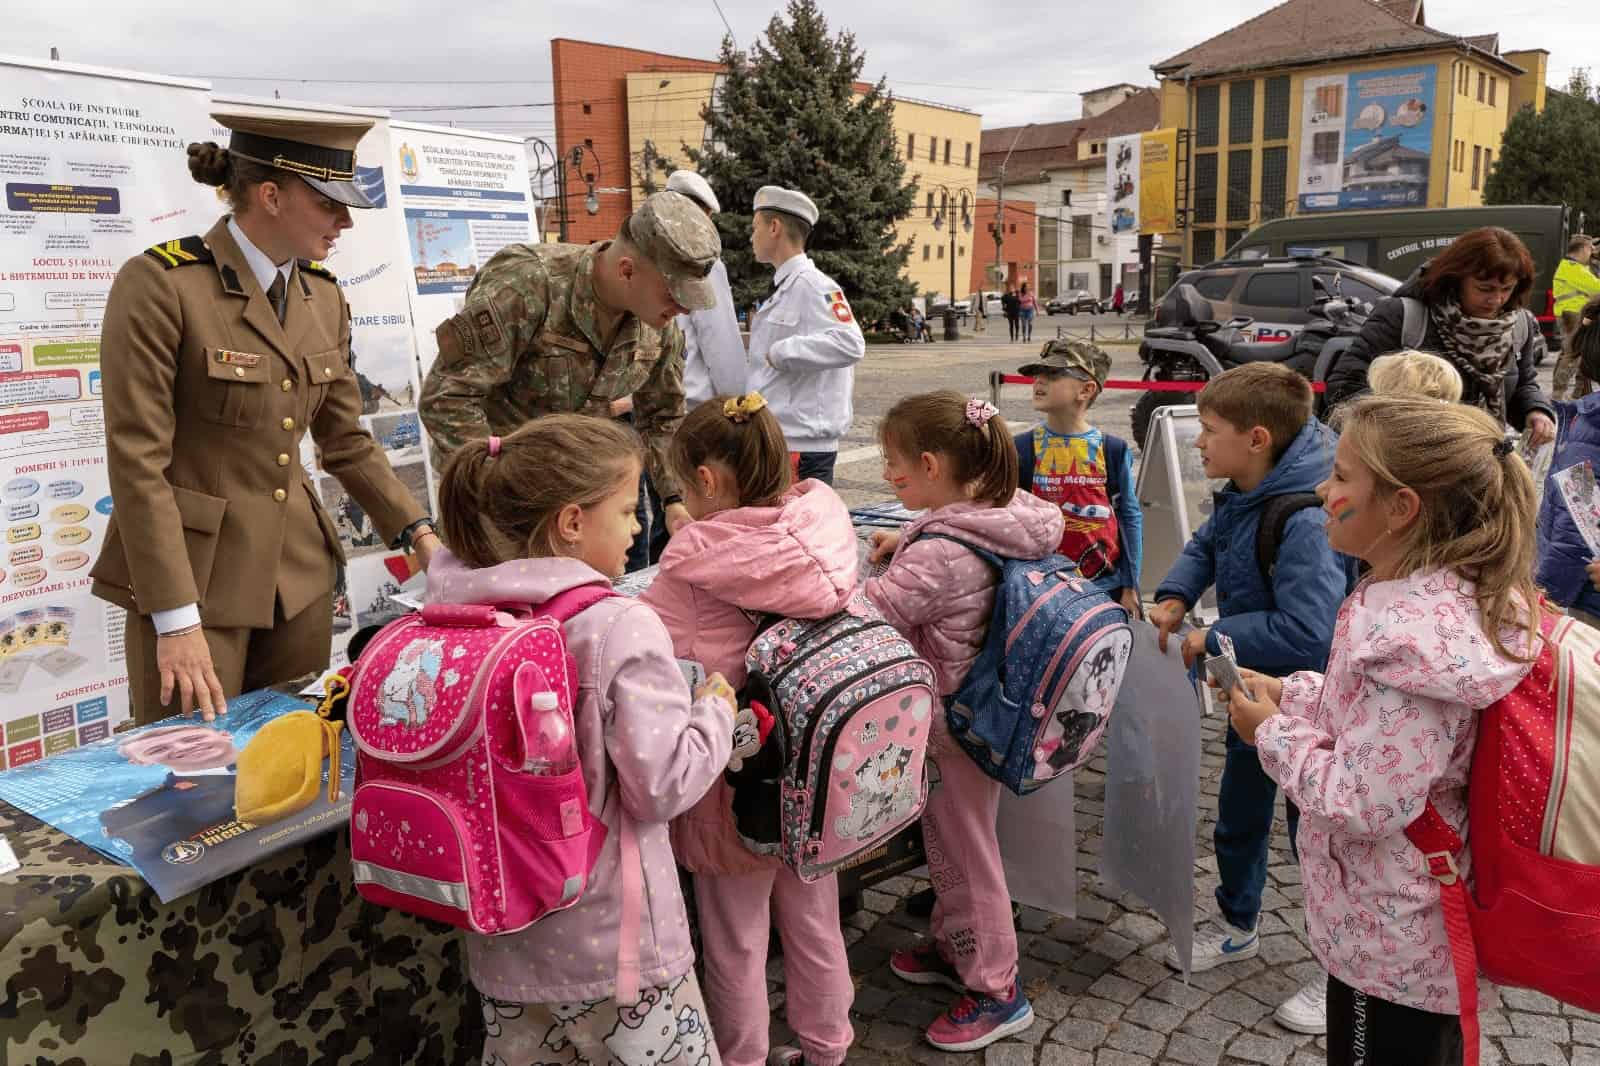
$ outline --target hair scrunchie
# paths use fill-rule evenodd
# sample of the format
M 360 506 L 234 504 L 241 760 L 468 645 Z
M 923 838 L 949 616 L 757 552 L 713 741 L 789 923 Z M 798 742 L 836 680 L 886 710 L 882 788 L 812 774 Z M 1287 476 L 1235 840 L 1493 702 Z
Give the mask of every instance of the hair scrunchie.
M 966 401 L 965 412 L 965 420 L 975 428 L 984 429 L 991 418 L 998 414 L 998 409 L 992 404 L 986 401 L 975 398 L 971 398 Z
M 737 424 L 746 423 L 758 412 L 767 406 L 767 402 L 760 392 L 752 391 L 740 397 L 729 398 L 723 404 L 723 415 Z
M 488 456 L 491 458 L 497 457 L 500 452 L 502 442 L 499 436 L 492 435 L 488 437 Z

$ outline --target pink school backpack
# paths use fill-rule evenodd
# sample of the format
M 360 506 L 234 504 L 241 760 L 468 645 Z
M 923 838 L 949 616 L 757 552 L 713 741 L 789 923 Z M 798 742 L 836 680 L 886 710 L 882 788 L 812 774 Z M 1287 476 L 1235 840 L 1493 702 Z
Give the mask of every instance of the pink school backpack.
M 588 585 L 561 594 L 531 613 L 516 617 L 488 604 L 433 604 L 384 628 L 360 654 L 348 708 L 348 724 L 358 747 L 357 782 L 351 816 L 351 844 L 357 890 L 366 901 L 487 935 L 512 933 L 579 901 L 606 836 L 606 827 L 590 814 L 582 767 L 574 757 L 565 772 L 533 773 L 530 763 L 541 715 L 559 710 L 570 738 L 578 675 L 560 626 L 612 591 Z M 632 824 L 624 817 L 620 834 L 624 918 L 638 912 L 639 858 Z M 619 989 L 636 969 L 636 959 L 619 959 Z M 623 936 L 623 952 L 637 951 L 637 936 Z
M 741 706 L 759 705 L 777 720 L 757 762 L 727 776 L 734 789 L 734 814 L 743 842 L 755 853 L 776 855 L 804 882 L 814 882 L 882 844 L 919 816 L 926 800 L 925 754 L 937 701 L 933 668 L 858 594 L 847 610 L 820 620 L 769 619 L 745 655 L 749 676 L 741 694 Z
M 1600 632 L 1568 617 L 1545 614 L 1541 622 L 1543 645 L 1533 668 L 1515 689 L 1481 713 L 1469 784 L 1470 887 L 1456 865 L 1463 841 L 1429 803 L 1405 833 L 1424 854 L 1431 874 L 1438 880 L 1460 999 L 1466 1066 L 1478 1063 L 1477 974 L 1502 985 L 1530 988 L 1589 1011 L 1600 1011 Z

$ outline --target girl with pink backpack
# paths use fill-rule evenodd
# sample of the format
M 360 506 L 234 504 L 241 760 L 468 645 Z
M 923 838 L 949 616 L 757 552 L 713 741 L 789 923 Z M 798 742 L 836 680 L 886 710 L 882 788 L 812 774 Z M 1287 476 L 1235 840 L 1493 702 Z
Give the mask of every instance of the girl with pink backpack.
M 674 536 L 661 558 L 659 574 L 642 599 L 658 612 L 672 638 L 677 655 L 724 674 L 737 687 L 746 682 L 746 654 L 763 616 L 821 620 L 846 608 L 857 585 L 858 544 L 846 505 L 829 486 L 813 479 L 792 484 L 787 447 L 777 420 L 758 392 L 739 397 L 718 396 L 691 410 L 672 441 L 670 457 L 694 522 Z M 694 876 L 708 1000 L 726 1066 L 761 1066 L 765 1063 L 839 1066 L 854 1039 L 848 1015 L 854 994 L 840 923 L 837 875 L 805 882 L 775 856 L 758 856 L 741 843 L 733 813 L 733 790 L 720 780 L 700 803 L 672 823 L 675 855 Z M 788 1021 L 801 1046 L 768 1049 L 770 1015 L 765 975 L 770 923 L 774 919 L 783 943 Z M 755 754 L 741 747 L 736 759 Z
M 666 823 L 696 804 L 723 771 L 732 750 L 733 690 L 717 675 L 690 693 L 674 657 L 671 639 L 652 609 L 626 597 L 605 595 L 563 623 L 564 641 L 577 669 L 571 732 L 592 815 L 606 831 L 581 899 L 518 932 L 495 936 L 465 934 L 471 980 L 482 995 L 487 1026 L 484 1062 L 543 1062 L 574 1049 L 581 1060 L 639 1066 L 666 1061 L 719 1064 L 704 1000 L 692 970 L 693 951 Z M 581 415 L 547 415 L 508 436 L 468 442 L 451 457 L 440 484 L 441 528 L 446 545 L 429 570 L 428 604 L 542 605 L 568 592 L 592 587 L 609 594 L 611 580 L 621 575 L 633 536 L 641 458 L 639 439 L 623 424 Z M 635 861 L 627 861 L 630 840 L 638 841 Z M 636 997 L 618 989 L 636 983 Z
M 1369 396 L 1345 409 L 1332 475 L 1317 488 L 1326 512 L 1330 547 L 1367 563 L 1371 572 L 1341 606 L 1325 673 L 1302 671 L 1280 680 L 1241 669 L 1243 687 L 1222 694 L 1239 737 L 1256 748 L 1265 771 L 1301 810 L 1298 844 L 1311 949 L 1327 971 L 1327 1061 L 1333 1066 L 1363 1062 L 1448 1066 L 1477 1061 L 1476 970 L 1457 975 L 1450 950 L 1466 929 L 1447 918 L 1448 892 L 1474 871 L 1470 845 L 1455 855 L 1414 845 L 1415 834 L 1430 827 L 1457 841 L 1468 838 L 1468 784 L 1481 731 L 1534 668 L 1545 646 L 1533 580 L 1535 506 L 1532 476 L 1497 422 L 1477 409 L 1425 399 Z M 1472 830 L 1474 842 L 1499 830 L 1492 822 Z

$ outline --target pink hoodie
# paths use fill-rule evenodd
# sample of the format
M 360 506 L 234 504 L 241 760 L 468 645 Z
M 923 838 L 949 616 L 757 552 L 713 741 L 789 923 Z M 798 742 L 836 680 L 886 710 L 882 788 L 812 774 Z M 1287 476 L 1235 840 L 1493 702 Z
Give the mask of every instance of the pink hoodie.
M 801 618 L 821 618 L 843 609 L 855 591 L 858 562 L 857 540 L 846 505 L 828 485 L 809 479 L 795 486 L 775 507 L 738 507 L 697 520 L 674 536 L 661 557 L 659 574 L 641 599 L 655 609 L 671 635 L 677 657 L 700 662 L 708 673 L 720 671 L 736 689 L 746 680 L 744 658 L 761 614 L 769 613 Z M 672 837 L 676 859 L 693 873 L 742 874 L 777 866 L 777 859 L 754 856 L 738 841 L 731 815 L 731 792 L 720 776 L 702 802 L 673 822 Z
M 961 545 L 943 539 L 927 539 L 926 534 L 945 534 L 1009 558 L 1036 559 L 1051 554 L 1059 543 L 1065 526 L 1060 508 L 1019 489 L 1005 508 L 974 502 L 952 504 L 927 513 L 906 526 L 886 572 L 866 582 L 866 596 L 936 669 L 941 696 L 955 692 L 983 646 L 989 625 L 998 576 L 991 567 Z
M 1339 612 L 1326 674 L 1299 672 L 1284 679 L 1279 712 L 1260 725 L 1255 740 L 1262 767 L 1301 809 L 1298 842 L 1308 931 L 1313 952 L 1331 975 L 1353 988 L 1393 1003 L 1435 1013 L 1458 1014 L 1460 1008 L 1438 885 L 1404 831 L 1430 799 L 1442 817 L 1467 839 L 1467 788 L 1479 712 L 1508 694 L 1529 672 L 1532 664 L 1507 659 L 1485 638 L 1472 584 L 1444 570 L 1388 581 L 1367 581 L 1346 599 Z M 1526 648 L 1526 633 L 1509 628 L 1500 634 L 1507 648 Z M 1470 875 L 1470 845 L 1459 861 L 1463 875 Z
M 663 986 L 690 971 L 694 959 L 666 822 L 696 803 L 721 773 L 732 751 L 732 720 L 726 703 L 712 696 L 694 703 L 672 653 L 671 641 L 656 614 L 636 600 L 616 596 L 593 605 L 565 625 L 565 639 L 578 668 L 578 705 L 574 708 L 575 732 L 591 809 L 609 830 L 587 891 L 575 906 L 548 916 L 521 933 L 490 937 L 466 934 L 471 981 L 481 992 L 498 999 L 526 1003 L 574 1002 L 614 995 L 621 888 L 619 869 L 620 813 L 625 810 L 635 823 L 644 873 L 640 949 L 641 987 Z M 604 576 L 578 560 L 559 558 L 519 560 L 472 571 L 446 552 L 438 553 L 428 571 L 429 602 L 541 603 L 573 587 L 610 584 Z

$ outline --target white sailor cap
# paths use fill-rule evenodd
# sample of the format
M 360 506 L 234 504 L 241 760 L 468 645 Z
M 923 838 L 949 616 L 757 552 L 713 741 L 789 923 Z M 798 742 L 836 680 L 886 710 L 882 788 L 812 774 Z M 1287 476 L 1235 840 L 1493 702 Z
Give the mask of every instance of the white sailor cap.
M 815 226 L 820 213 L 814 202 L 802 192 L 777 186 L 763 186 L 757 193 L 754 199 L 754 209 L 779 212 L 799 218 L 809 226 Z
M 721 209 L 718 199 L 708 182 L 698 173 L 688 170 L 676 170 L 668 177 L 665 187 L 667 191 L 677 192 L 690 198 L 712 213 L 719 213 Z

